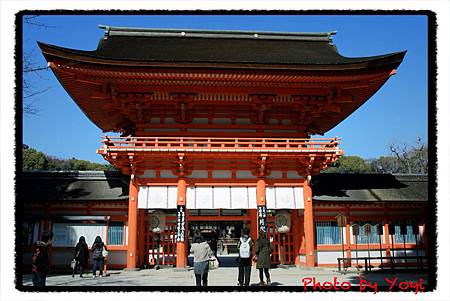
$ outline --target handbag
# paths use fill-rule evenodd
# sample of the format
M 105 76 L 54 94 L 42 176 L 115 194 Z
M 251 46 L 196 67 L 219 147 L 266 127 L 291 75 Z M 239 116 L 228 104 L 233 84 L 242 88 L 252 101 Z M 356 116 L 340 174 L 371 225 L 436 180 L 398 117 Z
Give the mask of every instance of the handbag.
M 210 258 L 208 263 L 209 269 L 217 269 L 219 267 L 219 263 L 218 259 L 214 256 Z
M 77 264 L 77 262 L 75 258 L 73 259 L 72 260 L 70 265 L 72 269 L 76 269 L 75 268 Z
M 102 251 L 102 255 L 103 257 L 107 257 L 108 255 L 108 251 L 104 249 Z

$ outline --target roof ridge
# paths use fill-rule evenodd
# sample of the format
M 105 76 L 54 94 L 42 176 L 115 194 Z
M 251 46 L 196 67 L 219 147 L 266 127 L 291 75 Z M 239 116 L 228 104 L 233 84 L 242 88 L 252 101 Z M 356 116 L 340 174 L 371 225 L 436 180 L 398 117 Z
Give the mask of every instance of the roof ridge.
M 324 32 L 284 32 L 268 31 L 246 30 L 226 30 L 184 29 L 162 28 L 150 28 L 128 27 L 120 27 L 104 25 L 99 25 L 99 28 L 105 29 L 105 39 L 111 36 L 148 36 L 157 37 L 209 38 L 226 38 L 249 39 L 260 39 L 283 40 L 323 41 L 331 43 L 332 41 L 332 35 L 336 34 L 336 31 Z

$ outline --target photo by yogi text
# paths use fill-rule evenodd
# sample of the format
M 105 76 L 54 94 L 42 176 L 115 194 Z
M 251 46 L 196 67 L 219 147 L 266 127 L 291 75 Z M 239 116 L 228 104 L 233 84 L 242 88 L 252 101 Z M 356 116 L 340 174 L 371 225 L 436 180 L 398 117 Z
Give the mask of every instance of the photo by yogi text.
M 359 286 L 359 291 L 364 292 L 372 292 L 375 294 L 379 291 L 380 287 L 386 288 L 387 291 L 398 291 L 413 292 L 416 294 L 425 291 L 424 283 L 422 278 L 419 278 L 418 281 L 404 280 L 400 280 L 399 277 L 386 277 L 381 281 L 369 281 L 363 277 L 365 276 L 359 275 L 359 282 L 353 284 L 348 281 L 339 281 L 335 275 L 332 281 L 320 281 L 315 278 L 317 277 L 303 277 L 300 281 L 305 291 L 312 289 L 314 291 L 350 291 L 352 286 Z

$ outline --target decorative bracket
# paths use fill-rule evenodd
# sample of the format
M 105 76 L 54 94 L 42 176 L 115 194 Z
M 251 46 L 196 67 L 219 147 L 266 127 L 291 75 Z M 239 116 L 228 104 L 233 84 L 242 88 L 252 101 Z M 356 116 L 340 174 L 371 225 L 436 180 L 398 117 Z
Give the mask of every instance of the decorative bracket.
M 189 93 L 175 92 L 173 93 L 169 93 L 169 96 L 174 100 L 175 112 L 176 112 L 175 116 L 175 120 L 180 123 L 188 123 L 190 122 L 192 118 L 188 115 L 188 110 L 192 109 L 194 105 L 193 99 L 194 99 L 197 94 L 195 93 Z
M 174 161 L 175 165 L 175 169 L 172 171 L 179 177 L 184 177 L 191 174 L 192 172 L 192 160 L 187 160 L 185 154 L 183 153 L 179 153 L 176 160 Z
M 253 159 L 252 162 L 255 166 L 253 170 L 252 169 L 252 174 L 260 178 L 266 177 L 271 171 L 271 165 L 268 161 L 267 158 L 267 154 L 261 154 L 261 156 L 257 159 Z
M 253 121 L 257 124 L 263 124 L 267 122 L 268 117 L 266 113 L 268 111 L 271 109 L 273 103 L 273 99 L 274 99 L 276 95 L 268 94 L 251 94 L 250 97 L 252 101 L 252 108 L 256 110 L 256 117 Z

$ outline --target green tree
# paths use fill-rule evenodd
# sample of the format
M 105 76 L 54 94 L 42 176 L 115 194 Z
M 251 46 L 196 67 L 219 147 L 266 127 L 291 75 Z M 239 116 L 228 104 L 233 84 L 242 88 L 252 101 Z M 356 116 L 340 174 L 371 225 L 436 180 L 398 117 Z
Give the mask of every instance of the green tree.
M 370 165 L 365 162 L 364 159 L 358 156 L 342 156 L 334 163 L 330 165 L 330 167 L 324 172 L 333 173 L 367 173 L 371 171 Z
M 23 145 L 23 171 L 42 170 L 79 170 L 83 171 L 90 170 L 109 171 L 116 170 L 115 167 L 109 164 L 103 164 L 95 163 L 84 160 L 80 160 L 75 158 L 67 159 L 61 159 L 45 155 L 45 154 L 27 146 L 28 145 Z
M 47 170 L 49 166 L 49 163 L 47 158 L 44 153 L 38 151 L 25 145 L 24 144 L 22 151 L 23 151 L 22 162 L 22 166 L 24 171 L 40 170 Z

